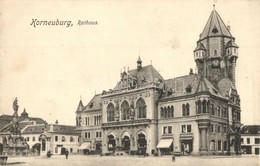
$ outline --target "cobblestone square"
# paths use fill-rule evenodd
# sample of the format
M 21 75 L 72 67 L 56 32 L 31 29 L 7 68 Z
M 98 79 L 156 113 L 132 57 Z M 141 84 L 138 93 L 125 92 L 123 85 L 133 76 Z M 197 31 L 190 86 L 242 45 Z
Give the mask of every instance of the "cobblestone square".
M 35 157 L 9 157 L 6 165 L 29 166 L 62 166 L 66 165 L 71 166 L 79 166 L 83 165 L 96 166 L 148 166 L 146 165 L 153 166 L 173 166 L 171 165 L 180 166 L 213 166 L 259 166 L 260 161 L 258 156 L 243 156 L 235 157 L 225 156 L 221 157 L 217 156 L 201 157 L 193 157 L 189 156 L 181 157 L 177 157 L 175 162 L 172 162 L 171 156 L 154 157 L 150 157 L 126 156 L 101 156 L 96 156 L 72 155 L 66 160 L 64 155 L 55 155 L 50 158 L 42 157 L 43 156 Z

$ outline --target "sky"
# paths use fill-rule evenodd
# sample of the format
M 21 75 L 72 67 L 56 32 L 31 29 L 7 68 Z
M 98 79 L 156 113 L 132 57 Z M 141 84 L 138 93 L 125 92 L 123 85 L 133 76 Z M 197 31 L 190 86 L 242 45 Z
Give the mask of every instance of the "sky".
M 13 114 L 12 104 L 15 97 L 18 97 L 19 115 L 25 108 L 30 117 L 41 117 L 49 123 L 54 123 L 56 119 L 62 124 L 75 125 L 76 109 L 81 98 L 85 106 L 96 93 L 100 93 L 104 90 L 113 89 L 120 77 L 120 71 L 136 68 L 136 64 L 139 54 L 143 62 L 143 66 L 152 64 L 165 79 L 188 75 L 190 68 L 196 68 L 193 56 L 193 51 L 213 8 L 213 2 L 217 11 L 227 26 L 231 25 L 231 33 L 236 39 L 236 43 L 239 47 L 239 55 L 236 68 L 236 86 L 241 99 L 241 116 L 243 124 L 260 124 L 260 77 L 259 73 L 260 31 L 260 1 L 254 0 L 199 0 L 183 1 L 179 0 L 167 1 L 145 0 L 135 1 L 119 0 L 97 1 L 74 1 L 70 0 L 44 1 L 14 1 L 0 0 L 0 114 Z M 59 26 L 35 26 L 30 25 L 33 19 L 51 21 L 72 21 L 73 27 Z M 79 20 L 97 21 L 99 25 L 78 25 Z

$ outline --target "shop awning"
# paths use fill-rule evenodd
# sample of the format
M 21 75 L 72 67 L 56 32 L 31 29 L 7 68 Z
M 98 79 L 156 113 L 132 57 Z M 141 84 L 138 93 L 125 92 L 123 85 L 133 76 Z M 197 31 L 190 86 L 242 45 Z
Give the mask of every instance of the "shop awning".
M 79 148 L 79 150 L 88 149 L 90 149 L 91 145 L 91 143 L 89 142 L 84 142 L 84 144 L 83 142 Z
M 173 139 L 161 139 L 158 145 L 157 144 L 157 148 L 169 148 L 173 141 Z

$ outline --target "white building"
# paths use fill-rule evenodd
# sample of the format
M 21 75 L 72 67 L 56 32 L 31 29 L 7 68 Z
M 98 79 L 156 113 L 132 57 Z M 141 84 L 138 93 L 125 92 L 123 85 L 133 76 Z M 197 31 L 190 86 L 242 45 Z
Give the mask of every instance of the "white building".
M 244 125 L 241 131 L 241 148 L 244 154 L 252 154 L 259 155 L 260 147 L 260 125 L 246 125 L 245 127 Z

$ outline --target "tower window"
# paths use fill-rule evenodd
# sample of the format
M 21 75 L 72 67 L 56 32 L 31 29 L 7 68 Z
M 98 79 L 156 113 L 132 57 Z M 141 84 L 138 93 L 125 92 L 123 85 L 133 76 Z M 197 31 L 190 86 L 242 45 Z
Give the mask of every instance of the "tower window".
M 217 50 L 214 50 L 214 54 L 216 57 L 217 53 Z
M 234 47 L 234 53 L 236 53 L 236 49 Z

